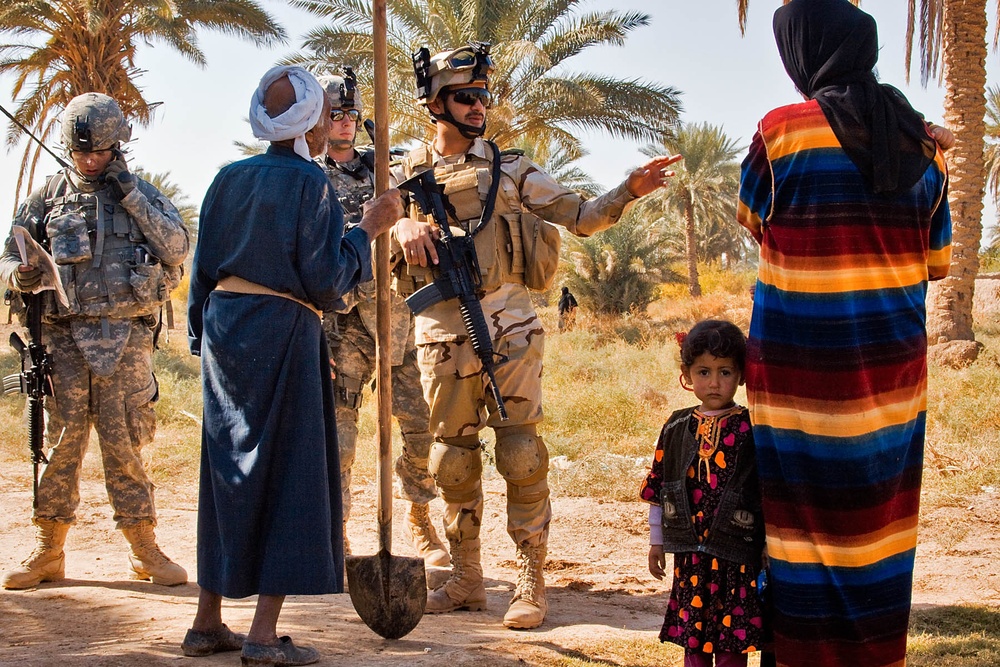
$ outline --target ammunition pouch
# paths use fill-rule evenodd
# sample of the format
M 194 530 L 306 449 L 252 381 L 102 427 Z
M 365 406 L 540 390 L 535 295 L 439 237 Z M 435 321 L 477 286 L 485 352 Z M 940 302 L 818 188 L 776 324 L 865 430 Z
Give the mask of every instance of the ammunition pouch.
M 45 225 L 47 235 L 49 239 L 52 256 L 56 264 L 63 265 L 77 264 L 90 261 L 93 257 L 89 237 L 88 221 L 81 210 L 71 210 L 64 213 L 54 214 L 49 217 Z

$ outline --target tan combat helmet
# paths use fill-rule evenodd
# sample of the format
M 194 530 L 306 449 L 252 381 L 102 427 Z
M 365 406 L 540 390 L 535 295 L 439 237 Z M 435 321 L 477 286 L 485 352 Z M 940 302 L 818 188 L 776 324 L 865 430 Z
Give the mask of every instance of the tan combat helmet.
M 89 92 L 73 98 L 67 105 L 62 116 L 61 140 L 67 151 L 92 151 L 119 148 L 121 143 L 127 142 L 131 137 L 131 125 L 127 123 L 119 105 L 114 99 L 101 93 Z
M 493 62 L 489 54 L 491 45 L 486 42 L 471 42 L 467 45 L 450 51 L 444 51 L 430 57 L 428 47 L 423 47 L 412 55 L 416 80 L 416 96 L 420 104 L 426 106 L 438 98 L 443 90 L 465 85 L 478 84 L 488 89 L 489 85 L 489 76 L 494 70 Z M 455 126 L 464 136 L 470 139 L 484 135 L 486 124 L 473 126 L 457 121 L 446 107 L 444 113 L 436 113 L 428 109 L 434 123 L 442 119 Z
M 488 88 L 489 76 L 493 71 L 493 62 L 489 55 L 491 44 L 486 42 L 472 42 L 467 45 L 450 51 L 443 51 L 431 57 L 427 48 L 423 47 L 413 55 L 414 68 L 417 80 L 417 96 L 419 103 L 426 105 L 437 98 L 441 90 L 448 87 L 476 82 L 481 82 Z

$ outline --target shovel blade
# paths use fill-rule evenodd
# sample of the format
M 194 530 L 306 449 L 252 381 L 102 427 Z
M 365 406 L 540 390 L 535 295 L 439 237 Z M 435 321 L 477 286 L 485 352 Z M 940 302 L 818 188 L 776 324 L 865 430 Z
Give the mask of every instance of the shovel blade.
M 387 639 L 399 639 L 415 628 L 424 613 L 427 597 L 424 561 L 420 558 L 394 556 L 384 549 L 374 556 L 346 556 L 346 569 L 349 591 L 353 606 L 364 623 L 377 634 Z

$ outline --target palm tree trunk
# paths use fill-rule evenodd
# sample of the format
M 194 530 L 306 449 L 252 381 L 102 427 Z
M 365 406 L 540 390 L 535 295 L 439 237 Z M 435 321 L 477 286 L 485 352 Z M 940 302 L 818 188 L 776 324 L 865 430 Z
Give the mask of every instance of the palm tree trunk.
M 689 279 L 689 292 L 691 296 L 700 297 L 702 293 L 700 285 L 697 263 L 697 248 L 693 204 L 689 201 L 685 206 L 685 226 L 686 248 Z
M 956 146 L 948 152 L 949 180 L 949 197 L 953 226 L 953 257 L 949 276 L 931 287 L 928 296 L 928 335 L 930 344 L 957 340 L 974 341 L 972 310 L 975 279 L 979 264 L 978 252 L 982 235 L 982 217 L 985 188 L 984 144 L 986 103 L 985 94 L 986 87 L 987 23 L 985 0 L 946 0 L 944 19 L 944 78 L 947 90 L 944 111 L 946 124 L 955 134 Z

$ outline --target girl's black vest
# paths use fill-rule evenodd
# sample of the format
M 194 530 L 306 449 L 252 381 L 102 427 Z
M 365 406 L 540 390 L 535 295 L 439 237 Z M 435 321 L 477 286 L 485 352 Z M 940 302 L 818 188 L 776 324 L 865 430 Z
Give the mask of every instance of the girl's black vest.
M 730 466 L 736 466 L 733 475 L 725 488 L 717 511 L 704 542 L 699 543 L 691 518 L 692 514 L 686 485 L 687 473 L 697 456 L 697 442 L 688 425 L 695 407 L 673 412 L 661 432 L 664 473 L 661 494 L 663 537 L 663 548 L 666 553 L 701 552 L 731 561 L 743 563 L 759 569 L 764 545 L 764 530 L 759 483 L 756 468 L 756 455 L 752 434 Z

